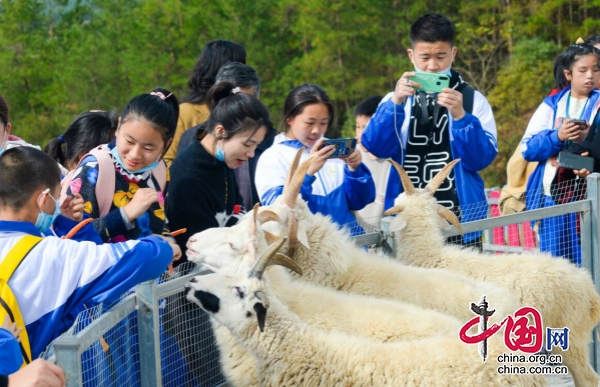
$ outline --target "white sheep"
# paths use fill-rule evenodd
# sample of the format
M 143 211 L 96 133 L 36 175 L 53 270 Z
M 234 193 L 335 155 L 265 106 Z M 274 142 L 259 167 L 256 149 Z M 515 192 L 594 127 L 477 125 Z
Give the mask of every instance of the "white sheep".
M 308 325 L 287 309 L 264 282 L 260 278 L 264 264 L 276 250 L 271 249 L 256 263 L 249 276 L 243 278 L 226 276 L 218 273 L 195 277 L 186 286 L 187 298 L 198 305 L 228 329 L 256 358 L 260 385 L 265 387 L 308 386 L 436 386 L 545 386 L 545 379 L 538 375 L 499 375 L 493 362 L 482 363 L 477 353 L 454 337 L 442 336 L 385 344 L 339 332 L 328 332 Z
M 466 275 L 478 280 L 491 282 L 509 289 L 522 306 L 534 306 L 541 314 L 545 332 L 546 327 L 569 328 L 569 350 L 561 353 L 577 387 L 598 386 L 598 376 L 590 365 L 588 344 L 593 330 L 600 320 L 600 297 L 596 291 L 589 272 L 572 264 L 566 259 L 554 258 L 547 254 L 530 252 L 521 254 L 485 255 L 475 250 L 446 244 L 439 225 L 449 226 L 440 216 L 449 221 L 460 229 L 459 219 L 450 211 L 438 204 L 433 196 L 454 165 L 456 160 L 435 176 L 424 189 L 416 189 L 401 166 L 392 161 L 403 182 L 404 192 L 395 200 L 395 206 L 385 214 L 397 214 L 389 226 L 396 234 L 397 242 L 400 247 L 398 257 L 403 263 L 425 268 L 442 268 Z M 556 347 L 552 352 L 559 352 Z
M 341 292 L 302 281 L 294 281 L 285 269 L 274 266 L 266 272 L 269 286 L 276 292 L 280 301 L 303 321 L 309 324 L 327 330 L 336 330 L 371 338 L 380 342 L 416 339 L 438 335 L 456 337 L 463 323 L 455 318 L 432 310 L 420 308 L 414 305 Z M 255 360 L 233 337 L 229 331 L 211 318 L 215 338 L 219 350 L 222 371 L 228 382 L 237 387 L 258 386 L 258 378 L 254 370 Z M 286 262 L 284 258 L 279 257 L 278 262 L 296 271 L 301 271 L 292 263 Z M 228 274 L 223 268 L 212 266 L 212 270 L 218 273 Z M 249 233 L 261 233 L 260 228 L 256 228 Z M 256 258 L 249 255 L 249 261 L 255 262 Z M 254 248 L 250 248 L 246 254 L 253 254 Z M 222 258 L 213 262 L 225 262 Z
M 508 290 L 486 282 L 476 281 L 468 277 L 447 270 L 417 268 L 403 265 L 391 259 L 370 253 L 355 245 L 346 232 L 342 230 L 327 217 L 311 213 L 306 204 L 297 194 L 311 160 L 306 160 L 296 170 L 297 158 L 293 164 L 283 193 L 273 204 L 259 209 L 259 217 L 266 218 L 261 221 L 266 236 L 272 235 L 283 237 L 289 233 L 290 238 L 288 253 L 303 271 L 302 280 L 348 292 L 411 303 L 423 308 L 429 308 L 456 317 L 465 322 L 474 317 L 469 307 L 472 302 L 477 302 L 484 294 L 496 312 L 489 321 L 499 321 L 516 310 L 518 304 Z M 227 273 L 246 272 L 253 262 L 246 253 L 252 244 L 249 230 L 255 226 L 251 213 L 247 215 L 236 225 L 226 229 L 213 228 L 194 235 L 188 241 L 187 259 L 212 269 L 221 268 Z M 263 251 L 268 241 L 257 241 L 257 249 Z

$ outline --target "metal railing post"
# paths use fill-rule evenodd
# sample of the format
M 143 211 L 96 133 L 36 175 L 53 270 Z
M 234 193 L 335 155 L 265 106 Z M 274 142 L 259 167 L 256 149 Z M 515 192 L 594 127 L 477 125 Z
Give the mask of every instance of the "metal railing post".
M 80 347 L 80 342 L 78 338 L 74 336 L 65 336 L 63 337 L 59 337 L 54 343 L 56 364 L 63 369 L 66 380 L 66 387 L 79 387 L 83 385 L 81 356 L 79 351 Z
M 162 386 L 162 375 L 160 351 L 159 317 L 158 310 L 157 285 L 155 280 L 145 282 L 135 287 L 138 306 L 137 314 L 138 332 L 138 339 L 140 355 L 140 377 L 141 387 L 158 387 Z
M 591 208 L 589 216 L 589 220 L 584 212 L 583 225 L 589 222 L 591 232 L 582 233 L 582 263 L 585 268 L 590 270 L 596 291 L 600 293 L 600 266 L 598 262 L 600 251 L 600 174 L 595 173 L 587 176 L 587 190 L 586 194 L 591 203 Z M 592 364 L 596 372 L 600 372 L 600 342 L 597 337 L 597 327 L 593 332 L 593 340 L 591 344 L 590 353 Z M 584 243 L 591 247 L 589 253 L 589 257 L 583 256 L 584 248 Z M 583 239 L 585 235 L 587 240 Z
M 381 244 L 383 253 L 387 255 L 393 257 L 397 257 L 398 250 L 398 246 L 396 238 L 394 233 L 390 230 L 391 222 L 393 219 L 393 217 L 384 217 L 381 221 L 381 229 L 383 233 L 383 239 Z

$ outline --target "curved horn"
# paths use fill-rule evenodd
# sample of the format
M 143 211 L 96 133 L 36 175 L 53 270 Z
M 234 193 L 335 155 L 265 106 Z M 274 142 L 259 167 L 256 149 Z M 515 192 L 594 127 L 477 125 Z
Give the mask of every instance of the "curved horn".
M 302 270 L 292 259 L 285 255 L 280 253 L 277 253 L 271 260 L 268 266 L 277 265 L 285 267 L 295 272 L 300 275 L 304 275 Z
M 288 214 L 288 243 L 287 256 L 294 257 L 298 244 L 298 228 L 297 219 L 293 210 Z
M 258 222 L 261 224 L 271 221 L 281 222 L 281 220 L 279 216 L 274 212 L 270 210 L 264 210 L 259 213 L 258 218 Z
M 311 156 L 303 162 L 296 170 L 289 184 L 289 190 L 286 186 L 283 202 L 290 208 L 294 208 L 297 196 L 298 196 L 300 189 L 306 175 L 307 170 L 312 162 L 317 156 Z
M 400 212 L 404 211 L 405 208 L 404 205 L 398 204 L 400 205 L 396 205 L 386 211 L 385 211 L 384 215 L 386 216 L 390 216 L 394 214 L 400 213 Z
M 265 251 L 253 266 L 249 274 L 249 278 L 261 278 L 264 271 L 268 266 L 270 261 L 285 242 L 287 238 L 284 238 L 271 245 L 269 245 Z
M 458 218 L 452 211 L 445 207 L 441 205 L 438 205 L 438 209 L 437 212 L 439 216 L 440 216 L 449 222 L 456 227 L 459 231 L 462 236 L 463 232 Z
M 461 159 L 455 159 L 449 163 L 439 172 L 432 178 L 425 188 L 425 190 L 431 194 L 432 196 L 443 183 L 450 173 L 455 164 L 457 164 Z
M 407 195 L 411 195 L 415 192 L 415 188 L 412 182 L 406 172 L 401 165 L 391 159 L 388 159 L 388 163 L 389 161 L 394 167 L 399 175 L 403 185 L 404 191 Z
M 286 197 L 286 195 L 290 188 L 290 184 L 296 171 L 298 167 L 301 156 L 305 148 L 304 146 L 301 146 L 297 151 L 290 165 L 284 186 L 283 193 L 284 197 Z

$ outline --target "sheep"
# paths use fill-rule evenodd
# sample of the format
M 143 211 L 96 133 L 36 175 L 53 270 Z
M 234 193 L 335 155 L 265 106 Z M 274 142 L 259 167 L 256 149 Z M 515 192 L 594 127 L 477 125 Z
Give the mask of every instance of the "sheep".
M 380 342 L 396 341 L 403 339 L 417 339 L 434 335 L 443 335 L 455 337 L 463 324 L 455 318 L 430 310 L 420 308 L 409 304 L 340 292 L 301 281 L 294 281 L 285 269 L 275 266 L 268 269 L 266 279 L 270 287 L 277 293 L 280 301 L 303 321 L 326 330 L 337 330 L 371 338 Z M 222 372 L 230 384 L 237 387 L 258 386 L 258 378 L 254 370 L 255 360 L 233 337 L 229 331 L 211 318 L 214 334 L 220 354 Z M 280 257 L 278 262 L 297 272 L 302 270 Z M 212 266 L 214 272 L 228 274 L 222 268 Z M 260 228 L 254 228 L 250 233 L 261 233 Z M 250 248 L 246 254 L 252 254 L 255 248 Z M 255 262 L 256 258 L 250 257 L 250 261 Z
M 311 213 L 304 201 L 297 196 L 311 159 L 306 160 L 300 167 L 296 167 L 300 153 L 299 151 L 288 175 L 283 194 L 271 205 L 260 208 L 259 217 L 267 218 L 260 222 L 266 239 L 269 235 L 283 237 L 289 233 L 288 253 L 300 267 L 304 274 L 301 279 L 313 283 L 348 292 L 411 303 L 420 307 L 432 309 L 458 318 L 462 321 L 470 320 L 473 316 L 469 306 L 471 302 L 477 302 L 484 294 L 496 312 L 490 320 L 494 322 L 515 311 L 518 305 L 513 296 L 505 289 L 489 283 L 475 281 L 469 277 L 446 270 L 416 268 L 400 264 L 394 260 L 367 252 L 355 245 L 346 232 L 339 229 L 328 217 Z M 194 235 L 188 240 L 187 259 L 212 269 L 221 268 L 228 273 L 234 274 L 240 270 L 245 271 L 253 264 L 244 253 L 250 243 L 248 230 L 255 226 L 251 214 L 247 214 L 238 224 L 227 229 L 209 229 Z M 259 250 L 268 244 L 266 240 L 256 245 Z
M 387 211 L 386 215 L 397 214 L 390 224 L 390 229 L 395 232 L 397 242 L 401 248 L 397 257 L 403 263 L 424 268 L 437 268 L 451 270 L 478 280 L 491 282 L 509 289 L 522 306 L 533 306 L 541 313 L 545 332 L 546 327 L 569 328 L 569 349 L 562 355 L 577 387 L 598 385 L 598 376 L 589 363 L 589 344 L 592 330 L 600 320 L 600 297 L 596 291 L 589 272 L 576 266 L 565 259 L 554 258 L 547 254 L 533 252 L 520 254 L 486 255 L 472 249 L 446 244 L 440 228 L 441 224 L 448 226 L 444 218 L 460 229 L 459 219 L 450 211 L 438 204 L 433 195 L 458 160 L 454 160 L 435 176 L 424 189 L 416 189 L 401 166 L 391 161 L 400 175 L 405 190 L 395 201 L 395 206 Z
M 458 341 L 456 337 L 440 336 L 402 342 L 384 344 L 340 332 L 327 332 L 309 325 L 287 309 L 261 278 L 265 266 L 278 247 L 267 250 L 252 268 L 249 275 L 242 277 L 232 277 L 219 273 L 195 277 L 186 284 L 187 299 L 195 303 L 228 329 L 256 358 L 260 385 L 265 387 L 276 386 L 410 386 L 425 385 L 434 387 L 467 385 L 504 386 L 545 386 L 545 379 L 538 375 L 499 375 L 492 362 L 482 363 L 475 351 Z

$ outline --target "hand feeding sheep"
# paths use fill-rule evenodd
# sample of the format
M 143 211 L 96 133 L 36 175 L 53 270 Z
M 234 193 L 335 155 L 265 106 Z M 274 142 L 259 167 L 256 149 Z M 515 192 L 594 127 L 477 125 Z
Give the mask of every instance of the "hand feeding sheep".
M 442 336 L 404 342 L 382 344 L 371 340 L 337 332 L 327 332 L 313 327 L 303 322 L 285 306 L 260 278 L 269 261 L 279 246 L 267 250 L 254 266 L 248 276 L 229 277 L 218 273 L 195 277 L 186 286 L 187 298 L 198 305 L 228 329 L 257 358 L 257 369 L 261 386 L 410 386 L 425 385 L 434 387 L 467 385 L 504 386 L 545 386 L 545 379 L 539 376 L 499 375 L 493 363 L 482 364 L 476 352 L 453 337 Z
M 569 328 L 569 349 L 563 353 L 554 348 L 553 352 L 562 354 L 564 363 L 568 367 L 577 387 L 598 386 L 598 376 L 589 363 L 589 344 L 593 328 L 600 322 L 600 297 L 596 291 L 590 275 L 585 269 L 579 268 L 565 259 L 554 258 L 547 254 L 530 252 L 521 254 L 485 255 L 475 250 L 447 244 L 439 226 L 449 226 L 441 217 L 453 224 L 460 230 L 459 220 L 454 213 L 438 204 L 433 195 L 458 160 L 454 160 L 438 173 L 424 189 L 416 189 L 402 167 L 391 161 L 400 175 L 405 191 L 395 200 L 395 206 L 387 211 L 386 215 L 397 214 L 390 224 L 391 230 L 396 232 L 397 243 L 401 246 L 397 258 L 403 263 L 417 267 L 446 269 L 469 276 L 477 280 L 491 282 L 509 289 L 522 306 L 534 306 L 541 314 L 545 332 L 546 327 Z

